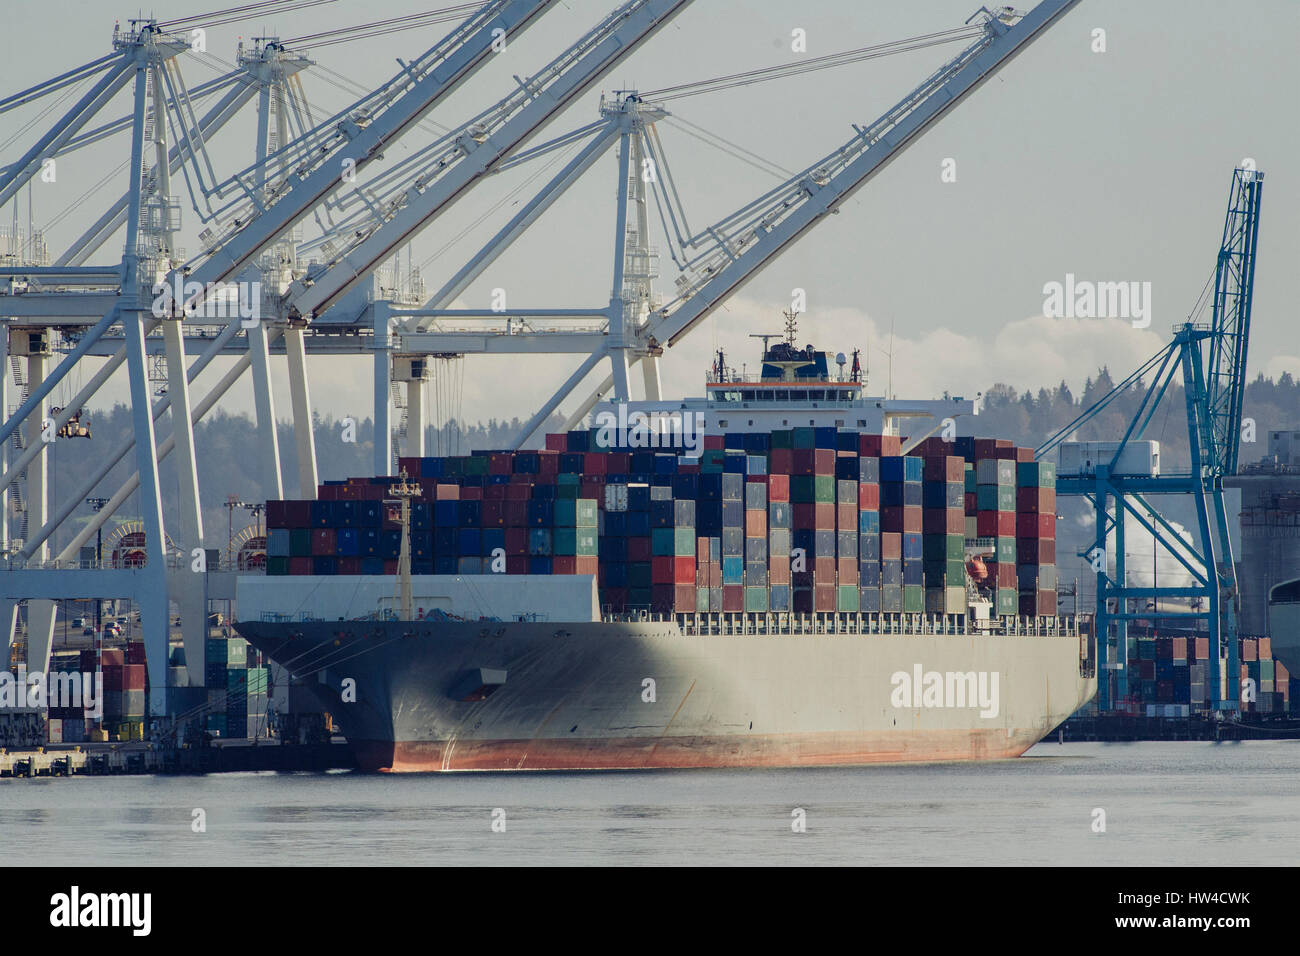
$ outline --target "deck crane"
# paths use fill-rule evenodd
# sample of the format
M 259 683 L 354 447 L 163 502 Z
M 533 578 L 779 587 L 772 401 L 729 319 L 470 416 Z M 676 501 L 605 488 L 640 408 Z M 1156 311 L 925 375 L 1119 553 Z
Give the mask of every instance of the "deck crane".
M 1073 435 L 1120 397 L 1144 386 L 1145 391 L 1133 419 L 1119 442 L 1107 445 L 1094 465 L 1075 474 L 1057 474 L 1058 493 L 1085 496 L 1096 510 L 1096 538 L 1084 556 L 1097 569 L 1096 628 L 1100 671 L 1117 670 L 1115 697 L 1127 697 L 1127 621 L 1153 615 L 1140 607 L 1130 610 L 1130 600 L 1192 599 L 1190 612 L 1160 611 L 1161 616 L 1206 619 L 1210 659 L 1226 666 L 1226 695 L 1216 674 L 1210 677 L 1211 701 L 1217 711 L 1236 711 L 1239 697 L 1235 690 L 1239 665 L 1236 616 L 1237 582 L 1225 507 L 1223 480 L 1237 472 L 1263 173 L 1238 167 L 1233 173 L 1221 244 L 1216 262 L 1209 324 L 1188 321 L 1175 327 L 1173 340 L 1129 376 L 1035 450 L 1039 460 L 1066 445 Z M 1138 473 L 1120 463 L 1131 444 L 1142 439 L 1176 376 L 1182 380 L 1190 458 L 1187 473 Z M 1153 542 L 1175 558 L 1195 582 L 1190 587 L 1128 587 L 1124 550 L 1125 523 L 1130 517 L 1152 536 Z M 1147 499 L 1156 494 L 1190 494 L 1194 499 L 1199 529 L 1199 552 L 1188 545 Z M 1109 709 L 1112 703 L 1108 680 L 1099 682 L 1099 707 Z M 1107 568 L 1107 542 L 1113 533 L 1116 566 Z M 1112 623 L 1116 634 L 1113 649 L 1109 638 Z
M 838 211 L 839 206 L 912 143 L 940 117 L 986 81 L 1073 6 L 1078 0 L 1044 0 L 1023 16 L 1005 7 L 995 12 L 983 7 L 966 22 L 977 26 L 977 38 L 869 127 L 854 127 L 854 137 L 843 146 L 724 219 L 687 237 L 681 233 L 682 218 L 670 183 L 656 184 L 654 192 L 662 214 L 672 223 L 683 252 L 686 271 L 678 281 L 675 299 L 638 320 L 629 314 L 622 284 L 616 277 L 611 304 L 606 311 L 611 332 L 523 428 L 515 445 L 521 447 L 602 359 L 611 359 L 612 373 L 571 413 L 568 428 L 579 422 L 611 387 L 626 388 L 626 369 L 680 342 L 700 321 L 824 217 Z M 496 243 L 510 243 L 541 210 L 529 208 L 505 228 L 429 305 L 443 304 L 454 289 L 463 288 L 483 258 L 500 254 Z M 602 147 L 601 136 L 618 133 L 610 127 L 558 174 L 548 189 L 570 183 Z M 652 130 L 634 142 L 657 167 L 660 179 L 668 180 L 667 166 Z M 619 212 L 619 237 L 624 235 L 628 212 L 623 202 Z M 627 190 L 621 187 L 620 200 L 628 200 Z M 592 314 L 571 309 L 564 314 Z M 616 271 L 624 260 L 615 256 Z

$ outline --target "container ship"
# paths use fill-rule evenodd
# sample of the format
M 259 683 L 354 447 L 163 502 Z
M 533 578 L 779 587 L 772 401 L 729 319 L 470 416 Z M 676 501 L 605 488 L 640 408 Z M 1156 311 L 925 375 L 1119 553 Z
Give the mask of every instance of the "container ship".
M 867 396 L 858 362 L 795 345 L 793 328 L 767 348 L 758 375 L 735 374 L 719 352 L 700 399 L 600 404 L 588 429 L 548 436 L 543 450 L 398 459 L 399 475 L 325 482 L 317 499 L 267 502 L 267 573 L 239 578 L 237 631 L 305 686 L 335 718 L 364 769 L 392 771 L 531 770 L 808 766 L 1011 758 L 1022 754 L 1093 696 L 1097 681 L 1088 621 L 1057 612 L 1054 467 L 1005 441 L 954 435 L 955 421 L 976 411 L 968 400 L 907 401 Z

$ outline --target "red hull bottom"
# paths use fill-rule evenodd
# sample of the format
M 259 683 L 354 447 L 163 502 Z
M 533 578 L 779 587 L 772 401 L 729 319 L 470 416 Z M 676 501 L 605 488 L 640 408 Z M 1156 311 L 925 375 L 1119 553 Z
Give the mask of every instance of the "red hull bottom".
M 353 750 L 363 770 L 392 772 L 562 770 L 849 766 L 880 763 L 935 762 L 1005 759 L 1019 756 L 1042 737 L 1042 732 L 995 730 L 918 731 L 902 734 L 841 733 L 670 738 L 623 737 L 574 739 L 414 741 L 354 741 Z

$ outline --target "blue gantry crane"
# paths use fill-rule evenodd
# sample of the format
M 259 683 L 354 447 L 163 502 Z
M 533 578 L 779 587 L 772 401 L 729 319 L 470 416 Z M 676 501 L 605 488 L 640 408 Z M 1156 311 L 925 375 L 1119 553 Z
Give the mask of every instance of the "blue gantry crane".
M 1176 327 L 1171 342 L 1037 449 L 1036 458 L 1061 452 L 1058 494 L 1087 496 L 1096 510 L 1096 538 L 1083 555 L 1097 574 L 1096 629 L 1100 673 L 1117 670 L 1115 698 L 1127 698 L 1128 621 L 1137 618 L 1186 616 L 1207 619 L 1210 660 L 1224 662 L 1226 681 L 1213 671 L 1208 679 L 1211 707 L 1222 712 L 1237 709 L 1236 679 L 1239 668 L 1236 617 L 1236 576 L 1224 502 L 1223 479 L 1237 470 L 1263 173 L 1249 168 L 1234 169 L 1223 234 L 1216 265 L 1209 323 L 1187 322 Z M 1129 587 L 1125 565 L 1124 526 L 1130 517 L 1153 536 L 1154 546 L 1173 556 L 1191 576 L 1192 586 Z M 1142 442 L 1155 414 L 1178 375 L 1184 387 L 1190 459 L 1186 473 L 1165 473 L 1159 466 L 1158 445 Z M 1145 390 L 1136 413 L 1119 442 L 1068 442 L 1078 429 L 1135 389 Z M 1199 548 L 1190 545 L 1147 500 L 1154 495 L 1190 494 L 1194 500 L 1199 528 Z M 1190 599 L 1190 611 L 1160 609 L 1160 598 Z M 1099 681 L 1099 708 L 1113 707 L 1108 679 Z M 1114 534 L 1114 568 L 1108 567 L 1107 541 Z M 1204 310 L 1204 292 L 1193 316 Z

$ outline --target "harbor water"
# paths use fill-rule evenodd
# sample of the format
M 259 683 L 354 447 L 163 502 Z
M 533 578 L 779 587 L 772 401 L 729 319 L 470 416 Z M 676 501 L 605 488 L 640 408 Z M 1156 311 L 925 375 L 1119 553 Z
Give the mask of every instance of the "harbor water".
M 135 776 L 0 781 L 0 834 L 10 865 L 385 865 L 567 864 L 1166 865 L 1291 865 L 1300 849 L 1300 741 L 1224 743 L 1039 744 L 1019 759 L 987 763 L 781 770 L 373 775 L 349 772 L 215 774 L 202 777 Z

